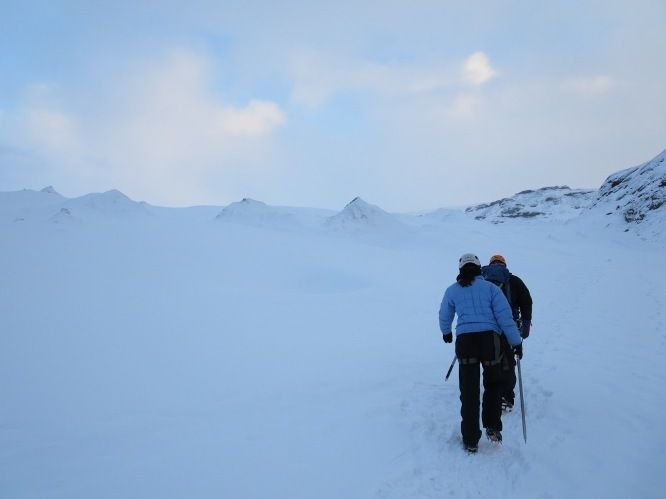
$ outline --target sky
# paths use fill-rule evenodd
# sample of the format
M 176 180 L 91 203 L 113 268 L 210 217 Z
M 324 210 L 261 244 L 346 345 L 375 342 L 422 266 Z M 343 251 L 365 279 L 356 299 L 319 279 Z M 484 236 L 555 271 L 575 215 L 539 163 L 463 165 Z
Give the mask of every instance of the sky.
M 530 2 L 526 1 L 256 1 L 117 1 L 113 2 L 0 0 L 0 191 L 51 186 L 67 197 L 118 189 L 134 199 L 165 206 L 224 205 L 248 196 L 271 204 L 339 209 L 357 195 L 390 211 L 415 211 L 492 201 L 526 189 L 554 185 L 596 189 L 612 172 L 645 162 L 666 148 L 666 42 L 666 4 L 663 0 Z

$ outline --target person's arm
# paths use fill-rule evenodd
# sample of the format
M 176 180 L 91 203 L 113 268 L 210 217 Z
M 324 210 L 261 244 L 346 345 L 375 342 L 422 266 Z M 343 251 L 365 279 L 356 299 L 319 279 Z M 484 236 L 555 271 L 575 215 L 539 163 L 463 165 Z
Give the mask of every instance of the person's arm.
M 511 346 L 515 346 L 521 344 L 522 340 L 513 317 L 511 309 L 507 299 L 498 286 L 491 286 L 491 301 L 493 312 L 500 328 L 506 337 Z
M 517 303 L 516 303 L 520 310 L 521 317 L 523 321 L 531 322 L 532 318 L 532 309 L 533 303 L 531 295 L 529 290 L 522 280 L 518 276 L 514 276 L 515 282 L 517 289 Z
M 450 334 L 452 333 L 452 325 L 455 313 L 455 307 L 450 295 L 448 288 L 442 300 L 439 311 L 439 318 L 440 330 L 443 335 Z

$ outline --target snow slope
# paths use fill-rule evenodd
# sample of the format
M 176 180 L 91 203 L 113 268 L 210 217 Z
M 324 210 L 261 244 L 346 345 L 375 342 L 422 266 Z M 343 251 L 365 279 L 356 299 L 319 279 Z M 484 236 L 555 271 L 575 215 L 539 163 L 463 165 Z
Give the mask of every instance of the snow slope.
M 632 232 L 646 241 L 666 243 L 666 150 L 650 160 L 640 165 L 617 172 L 609 176 L 598 190 L 572 189 L 566 186 L 522 191 L 511 197 L 465 208 L 465 213 L 477 220 L 498 224 L 507 222 L 533 220 L 538 224 L 546 220 L 558 222 L 567 221 L 579 231 L 596 230 L 603 227 L 613 232 Z M 424 216 L 424 220 L 435 223 L 440 219 L 451 216 L 450 210 L 438 210 Z
M 115 189 L 102 193 L 92 193 L 76 198 L 69 199 L 64 197 L 49 186 L 39 191 L 25 189 L 21 191 L 7 192 L 0 192 L 0 220 L 17 222 L 38 223 L 46 220 L 61 221 L 68 216 L 72 218 L 94 222 L 110 218 L 118 220 L 129 217 L 150 215 L 150 207 L 145 203 L 134 201 Z
M 405 238 L 402 225 L 381 222 L 382 244 L 336 231 L 279 230 L 215 220 L 216 207 L 141 210 L 113 194 L 103 217 L 79 210 L 96 223 L 52 224 L 48 217 L 61 212 L 63 200 L 36 209 L 41 217 L 14 223 L 14 193 L 0 193 L 0 262 L 0 334 L 0 401 L 0 496 L 15 499 L 38 498 L 323 498 L 560 497 L 663 497 L 666 435 L 661 415 L 666 408 L 666 344 L 663 246 L 626 234 L 599 230 L 593 218 L 572 223 L 517 220 L 499 225 L 444 215 L 432 224 L 414 224 Z M 469 456 L 460 449 L 457 374 L 445 384 L 442 377 L 454 353 L 438 332 L 437 312 L 442 292 L 455 279 L 459 254 L 474 250 L 483 260 L 498 252 L 505 254 L 511 269 L 528 283 L 535 300 L 534 331 L 526 343 L 523 364 L 529 442 L 523 444 L 519 411 L 505 416 L 504 445 L 495 449 L 483 440 L 478 455 Z M 650 261 L 650 272 L 641 272 L 635 261 Z
M 353 237 L 375 243 L 396 244 L 401 244 L 401 241 L 410 236 L 411 227 L 403 223 L 398 216 L 386 212 L 378 206 L 366 202 L 359 197 L 355 197 L 339 212 L 325 220 L 324 229 L 333 234 Z
M 0 192 L 0 221 L 5 222 L 9 221 L 14 222 L 20 222 L 54 211 L 66 200 L 59 194 L 50 185 L 39 191 L 25 189 L 20 191 L 6 192 Z
M 651 239 L 666 232 L 666 150 L 651 160 L 638 166 L 621 171 L 609 176 L 600 188 L 594 202 L 590 208 L 588 216 L 600 218 L 605 218 L 604 223 L 611 227 L 634 231 Z
M 126 217 L 148 215 L 148 204 L 134 201 L 118 190 L 111 190 L 103 193 L 94 193 L 85 195 L 78 198 L 71 199 L 66 201 L 62 206 L 72 213 L 90 217 Z
M 290 207 L 270 206 L 263 202 L 247 198 L 245 198 L 238 202 L 232 203 L 224 208 L 216 215 L 217 220 L 253 226 L 287 229 L 312 228 L 320 227 L 331 213 L 327 210 L 322 210 Z
M 507 220 L 519 218 L 525 219 L 538 218 L 536 219 L 555 218 L 559 220 L 568 219 L 578 216 L 583 208 L 587 208 L 594 200 L 595 190 L 572 189 L 567 186 L 555 186 L 532 190 L 521 191 L 510 198 L 506 198 L 489 203 L 469 207 L 464 211 L 478 220 L 485 220 L 495 223 L 502 223 Z

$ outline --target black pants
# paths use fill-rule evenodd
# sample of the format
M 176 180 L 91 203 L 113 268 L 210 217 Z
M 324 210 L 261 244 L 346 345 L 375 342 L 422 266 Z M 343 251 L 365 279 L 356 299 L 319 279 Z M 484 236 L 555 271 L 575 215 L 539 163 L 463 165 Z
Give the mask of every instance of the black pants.
M 483 382 L 484 390 L 481 417 L 484 428 L 502 430 L 501 415 L 501 353 L 500 336 L 492 331 L 484 332 L 459 334 L 456 339 L 456 355 L 459 361 L 459 380 L 461 407 L 461 427 L 462 437 L 465 444 L 477 444 L 481 436 L 479 424 L 480 388 L 480 365 L 483 369 Z
M 516 362 L 512 349 L 505 337 L 502 335 L 501 339 L 502 347 L 504 353 L 501 365 L 501 393 L 502 397 L 512 404 L 514 403 L 515 395 L 514 390 L 517 382 L 515 370 Z

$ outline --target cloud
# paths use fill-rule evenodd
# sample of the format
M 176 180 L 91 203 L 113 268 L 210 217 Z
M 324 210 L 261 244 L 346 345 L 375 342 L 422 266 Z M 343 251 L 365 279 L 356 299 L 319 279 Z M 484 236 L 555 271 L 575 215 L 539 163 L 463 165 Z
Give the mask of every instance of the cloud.
M 22 118 L 25 130 L 30 136 L 29 142 L 36 144 L 40 148 L 51 154 L 68 155 L 79 155 L 83 149 L 80 134 L 74 117 L 61 110 L 46 108 L 29 108 L 24 111 Z
M 318 107 L 335 94 L 346 92 L 365 92 L 382 97 L 402 97 L 441 91 L 449 86 L 452 80 L 447 69 L 433 65 L 414 65 L 394 63 L 382 63 L 367 59 L 349 58 L 312 50 L 302 50 L 292 57 L 289 66 L 290 78 L 293 83 L 291 98 L 294 103 L 310 107 Z
M 583 96 L 589 97 L 607 94 L 616 84 L 614 80 L 610 76 L 604 75 L 600 75 L 591 77 L 574 79 L 568 80 L 563 83 L 563 90 Z
M 120 142 L 119 149 L 129 153 L 134 162 L 163 162 L 165 167 L 194 162 L 202 166 L 225 160 L 238 141 L 249 139 L 260 140 L 285 122 L 285 115 L 280 106 L 273 102 L 254 99 L 244 106 L 224 104 L 213 92 L 210 63 L 207 58 L 188 52 L 177 50 L 156 66 L 139 72 L 127 84 L 126 95 L 120 98 L 121 113 L 111 122 L 112 134 Z
M 463 67 L 463 81 L 471 85 L 480 86 L 486 83 L 496 77 L 498 73 L 491 67 L 488 56 L 484 52 L 477 51 L 465 60 Z
M 279 106 L 273 102 L 256 100 L 252 100 L 245 108 L 229 108 L 221 111 L 220 119 L 220 123 L 225 131 L 231 134 L 238 135 L 254 136 L 266 134 L 275 127 L 284 124 L 285 120 L 285 115 Z
M 259 156 L 263 146 L 274 131 L 286 122 L 285 113 L 277 103 L 268 100 L 252 99 L 241 105 L 226 102 L 214 92 L 213 69 L 209 58 L 189 51 L 177 50 L 151 63 L 133 67 L 107 84 L 101 84 L 85 96 L 64 98 L 67 89 L 45 84 L 31 85 L 17 111 L 5 120 L 7 127 L 13 129 L 9 145 L 17 146 L 47 160 L 51 168 L 71 177 L 120 187 L 132 185 L 135 195 L 152 196 L 151 200 L 165 203 L 182 202 L 187 198 L 206 198 L 207 176 L 213 170 L 236 169 Z
M 26 89 L 24 105 L 15 113 L 6 113 L 6 119 L 11 136 L 18 142 L 16 146 L 27 148 L 34 147 L 49 155 L 59 155 L 72 156 L 79 155 L 83 148 L 80 135 L 79 125 L 75 116 L 63 110 L 62 106 L 57 97 L 57 87 L 45 84 L 33 84 Z
M 456 120 L 463 120 L 468 121 L 474 119 L 480 112 L 482 102 L 480 97 L 478 95 L 470 93 L 463 93 L 456 96 L 451 103 L 448 113 L 449 118 Z

